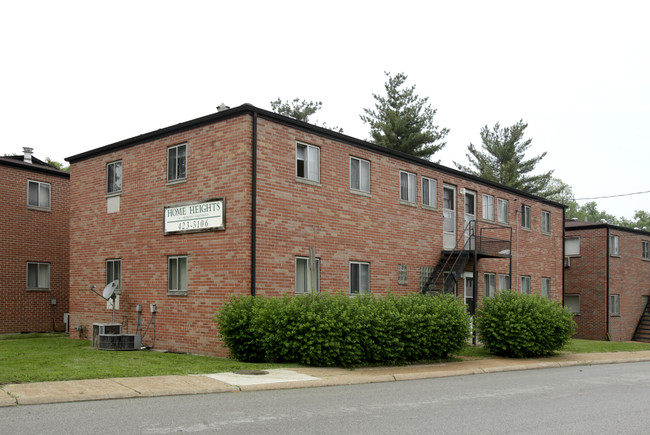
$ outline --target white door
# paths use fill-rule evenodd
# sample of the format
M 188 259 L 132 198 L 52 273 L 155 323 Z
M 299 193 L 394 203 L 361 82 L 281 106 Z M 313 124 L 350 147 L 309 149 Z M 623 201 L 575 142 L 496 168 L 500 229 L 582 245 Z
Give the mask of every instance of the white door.
M 456 190 L 455 186 L 445 185 L 443 187 L 443 249 L 448 250 L 452 250 L 456 248 Z
M 473 236 L 475 235 L 476 203 L 476 193 L 472 191 L 465 191 L 465 202 L 464 206 L 465 210 L 464 217 L 465 217 L 464 222 L 465 234 L 464 232 L 465 244 L 465 248 L 472 250 L 474 249 L 474 240 Z

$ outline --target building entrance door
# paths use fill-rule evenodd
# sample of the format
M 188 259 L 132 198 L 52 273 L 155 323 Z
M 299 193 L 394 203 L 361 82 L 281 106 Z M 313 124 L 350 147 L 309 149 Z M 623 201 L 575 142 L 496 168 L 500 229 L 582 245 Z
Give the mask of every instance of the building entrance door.
M 476 193 L 472 191 L 465 191 L 465 202 L 464 206 L 465 208 L 465 226 L 464 224 L 465 231 L 464 235 L 465 241 L 465 249 L 474 250 L 475 241 L 475 237 L 472 237 L 475 235 L 476 221 Z
M 452 250 L 456 248 L 456 190 L 455 186 L 445 185 L 443 187 L 443 249 L 448 250 Z

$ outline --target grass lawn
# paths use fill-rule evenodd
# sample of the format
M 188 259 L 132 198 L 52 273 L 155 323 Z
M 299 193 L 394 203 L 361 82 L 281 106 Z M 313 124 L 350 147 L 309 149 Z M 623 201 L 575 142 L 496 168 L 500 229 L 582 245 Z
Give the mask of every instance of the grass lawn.
M 242 370 L 263 369 L 294 366 L 278 364 L 257 364 L 243 363 L 229 359 L 185 354 L 165 353 L 150 351 L 105 351 L 92 349 L 90 341 L 69 339 L 66 334 L 19 334 L 17 335 L 0 335 L 0 384 L 83 379 L 169 375 L 204 374 Z

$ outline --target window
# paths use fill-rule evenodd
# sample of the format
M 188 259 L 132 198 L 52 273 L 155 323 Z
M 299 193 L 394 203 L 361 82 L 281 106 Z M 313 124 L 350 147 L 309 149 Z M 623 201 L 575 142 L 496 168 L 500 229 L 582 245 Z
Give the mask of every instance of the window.
M 422 177 L 422 204 L 429 207 L 437 208 L 437 181 L 426 177 Z
M 425 266 L 421 266 L 420 269 L 420 291 L 423 291 L 427 281 L 433 272 L 434 271 L 434 267 Z
M 531 294 L 531 277 L 529 276 L 521 276 L 521 286 L 520 288 L 521 294 Z
M 50 184 L 36 181 L 28 181 L 28 206 L 37 207 L 46 209 L 50 209 L 50 193 L 51 189 Z
M 497 201 L 497 219 L 499 223 L 503 223 L 506 224 L 508 223 L 508 219 L 509 207 L 508 201 L 500 198 L 498 198 Z
M 531 227 L 530 212 L 530 207 L 525 205 L 522 205 L 521 212 L 521 227 L 526 229 L 530 229 Z
M 296 177 L 316 182 L 320 182 L 320 149 L 315 146 L 297 143 L 296 150 Z
M 499 291 L 506 291 L 511 290 L 510 277 L 508 274 L 500 274 L 499 277 Z
M 311 289 L 311 275 L 309 265 L 309 257 L 296 257 L 295 270 L 295 278 L 296 282 L 295 287 L 295 292 L 298 294 L 309 294 L 314 293 Z M 315 263 L 316 285 L 315 292 L 320 292 L 320 259 L 316 258 Z
M 178 292 L 187 293 L 188 289 L 188 256 L 176 256 L 168 258 L 168 292 Z
M 485 273 L 484 276 L 485 292 L 485 296 L 488 297 L 494 297 L 495 295 L 495 274 L 493 273 Z
M 619 248 L 619 236 L 610 236 L 610 255 L 613 256 L 619 256 L 620 253 Z
M 408 283 L 408 272 L 407 265 L 400 264 L 399 266 L 398 264 L 398 284 L 401 285 L 407 285 Z
M 580 237 L 566 237 L 565 240 L 565 256 L 568 257 L 580 256 Z
M 350 157 L 350 187 L 351 189 L 369 193 L 370 191 L 370 162 L 353 157 Z
M 550 299 L 551 297 L 551 282 L 550 278 L 542 278 L 541 284 L 542 282 L 541 294 L 543 298 Z
M 568 294 L 566 295 L 565 296 L 565 307 L 567 307 L 572 313 L 576 314 L 580 314 L 580 295 L 576 294 L 570 295 L 572 294 Z
M 482 218 L 485 220 L 494 220 L 494 197 L 490 195 L 482 194 Z
M 646 241 L 642 241 L 642 258 L 645 259 L 650 259 L 650 242 Z
M 27 262 L 27 289 L 49 289 L 50 285 L 50 263 Z
M 122 188 L 122 161 L 118 161 L 107 164 L 107 194 L 121 192 Z
M 174 181 L 186 179 L 187 175 L 186 173 L 187 169 L 187 144 L 182 144 L 180 145 L 172 146 L 168 148 L 167 157 L 167 181 Z
M 118 284 L 116 289 L 116 293 L 119 294 L 121 293 L 121 259 L 112 259 L 110 260 L 106 260 L 106 283 L 107 285 L 113 281 L 118 279 Z
M 550 234 L 551 230 L 551 227 L 550 212 L 546 211 L 542 211 L 541 217 L 542 217 L 541 231 L 546 234 Z
M 415 203 L 416 201 L 416 175 L 411 173 L 400 171 L 400 200 L 408 202 Z
M 611 295 L 610 296 L 610 314 L 613 315 L 620 315 L 620 295 L 618 294 L 613 294 Z
M 350 262 L 350 293 L 354 295 L 359 294 L 368 294 L 370 287 L 369 267 L 369 263 L 355 262 Z

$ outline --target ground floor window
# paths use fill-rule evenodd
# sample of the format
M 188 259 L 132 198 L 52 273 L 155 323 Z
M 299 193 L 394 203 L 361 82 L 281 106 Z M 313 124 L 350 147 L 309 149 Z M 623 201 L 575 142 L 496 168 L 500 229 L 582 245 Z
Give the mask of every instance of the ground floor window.
M 401 285 L 407 285 L 408 283 L 408 270 L 407 265 L 400 264 L 399 266 L 398 264 L 398 284 Z
M 541 294 L 543 298 L 550 299 L 551 297 L 551 282 L 550 278 L 542 278 L 542 283 Z
M 613 315 L 620 315 L 620 295 L 618 294 L 613 294 L 611 295 L 610 296 L 610 314 Z
M 188 289 L 188 256 L 173 256 L 168 258 L 168 292 L 178 292 L 187 293 Z
M 369 263 L 361 262 L 350 262 L 350 294 L 368 294 L 370 287 L 370 279 L 369 275 L 370 273 L 369 269 L 370 265 Z
M 425 266 L 421 266 L 420 269 L 420 291 L 423 291 L 427 281 L 434 270 L 434 267 Z
M 495 297 L 496 281 L 495 274 L 493 273 L 485 273 L 484 276 L 485 296 L 488 297 Z
M 115 292 L 120 295 L 121 291 L 121 259 L 110 259 L 106 261 L 106 285 L 110 284 L 112 281 L 117 280 L 118 282 L 117 287 Z
M 510 280 L 510 275 L 506 274 L 500 274 L 499 277 L 499 291 L 507 291 L 511 289 Z
M 521 276 L 521 285 L 520 289 L 522 294 L 530 294 L 531 292 L 531 277 L 529 276 Z
M 311 288 L 312 284 L 309 263 L 309 257 L 296 257 L 295 270 L 295 292 L 298 294 L 309 294 L 314 293 Z M 316 280 L 316 285 L 315 292 L 320 292 L 320 259 L 316 258 L 314 268 Z
M 580 314 L 580 295 L 576 294 L 568 294 L 566 295 L 565 296 L 565 307 L 567 307 L 572 313 L 576 314 Z
M 33 289 L 44 290 L 50 288 L 50 263 L 27 262 L 27 289 Z

